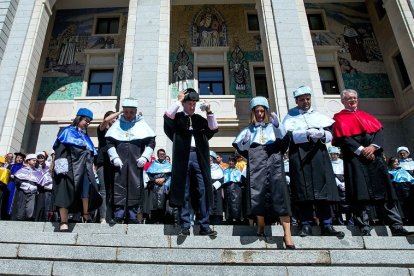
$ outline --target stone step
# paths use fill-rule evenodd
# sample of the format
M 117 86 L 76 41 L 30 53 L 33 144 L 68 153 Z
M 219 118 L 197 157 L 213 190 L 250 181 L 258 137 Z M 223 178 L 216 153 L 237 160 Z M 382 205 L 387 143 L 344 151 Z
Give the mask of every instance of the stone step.
M 242 225 L 232 226 L 213 226 L 219 234 L 217 237 L 198 236 L 199 228 L 195 225 L 190 236 L 183 237 L 177 235 L 179 229 L 171 225 L 132 225 L 70 224 L 71 233 L 54 232 L 58 229 L 58 223 L 13 222 L 0 221 L 0 275 L 22 274 L 27 275 L 120 275 L 258 275 L 362 275 L 414 275 L 414 237 L 392 237 L 388 227 L 378 226 L 373 229 L 371 237 L 361 237 L 357 227 L 335 226 L 346 233 L 345 238 L 314 236 L 305 237 L 293 236 L 297 250 L 284 250 L 283 239 L 283 230 L 281 226 L 266 226 L 266 237 L 262 238 L 256 237 L 256 231 L 254 227 Z M 314 227 L 314 234 L 318 235 L 319 227 Z M 299 229 L 292 227 L 293 234 Z M 414 230 L 412 226 L 407 230 Z
M 5 244 L 9 243 L 32 244 L 68 245 L 89 246 L 118 247 L 157 248 L 209 248 L 232 249 L 283 249 L 283 237 L 273 237 L 260 238 L 253 236 L 219 236 L 215 237 L 199 236 L 189 236 L 185 237 L 160 235 L 159 237 L 143 235 L 90 234 L 64 233 L 54 233 L 42 232 L 29 235 L 20 233 L 4 232 L 0 237 L 0 243 Z M 303 237 L 294 236 L 292 239 L 298 249 L 389 249 L 397 249 L 414 250 L 414 237 L 369 237 L 347 236 L 344 238 L 315 236 Z
M 91 262 L 136 263 L 146 264 L 150 263 L 167 264 L 201 264 L 205 265 L 212 264 L 223 265 L 230 264 L 247 265 L 251 264 L 266 265 L 312 265 L 316 266 L 325 265 L 360 266 L 395 266 L 414 267 L 414 251 L 401 249 L 395 250 L 374 250 L 364 249 L 342 250 L 335 249 L 329 250 L 323 250 L 315 249 L 311 250 L 243 249 L 223 249 L 213 248 L 209 249 L 189 248 L 142 248 L 120 247 L 76 246 L 61 245 L 15 244 L 3 244 L 0 253 L 0 258 L 48 260 L 74 261 L 81 262 L 87 260 Z
M 111 275 L 150 275 L 175 276 L 196 275 L 205 276 L 218 275 L 259 276 L 281 276 L 318 275 L 322 276 L 343 275 L 363 276 L 370 275 L 382 276 L 397 275 L 406 276 L 413 275 L 414 269 L 401 267 L 363 267 L 341 266 L 320 267 L 304 266 L 228 266 L 216 265 L 212 266 L 192 265 L 170 265 L 148 264 L 124 264 L 102 263 L 69 262 L 61 261 L 14 260 L 8 260 L 0 259 L 1 274 L 10 275 Z
M 89 224 L 77 223 L 70 223 L 70 231 L 81 234 L 83 233 L 92 234 L 115 234 L 156 236 L 165 235 L 178 235 L 180 229 L 172 225 L 150 224 L 132 225 L 118 224 L 114 225 L 93 223 Z M 2 232 L 56 232 L 58 229 L 58 223 L 42 222 L 24 222 L 0 221 L 0 228 Z M 256 228 L 252 226 L 242 225 L 217 225 L 211 227 L 217 231 L 219 236 L 256 236 Z M 371 232 L 371 236 L 391 236 L 391 232 L 388 226 L 374 226 Z M 360 236 L 359 228 L 354 226 L 335 226 L 336 229 L 342 231 L 348 236 Z M 267 226 L 265 229 L 266 236 L 283 236 L 283 228 L 279 225 Z M 191 230 L 191 235 L 198 235 L 199 228 L 196 224 Z M 320 235 L 320 227 L 313 227 L 313 231 L 314 235 Z M 298 231 L 298 227 L 292 227 L 292 234 L 296 235 Z M 405 228 L 414 232 L 414 226 L 406 226 Z
M 349 267 L 335 266 L 327 267 L 297 266 L 235 266 L 225 266 L 211 265 L 207 266 L 199 265 L 170 265 L 148 264 L 129 264 L 97 263 L 54 261 L 22 260 L 8 260 L 0 259 L 0 263 L 1 273 L 8 275 L 109 275 L 149 275 L 172 276 L 191 276 L 195 275 L 206 276 L 216 275 L 260 276 L 291 276 L 312 275 L 327 276 L 338 275 L 345 276 L 366 275 L 387 276 L 391 275 L 405 276 L 414 275 L 414 269 L 401 267 Z

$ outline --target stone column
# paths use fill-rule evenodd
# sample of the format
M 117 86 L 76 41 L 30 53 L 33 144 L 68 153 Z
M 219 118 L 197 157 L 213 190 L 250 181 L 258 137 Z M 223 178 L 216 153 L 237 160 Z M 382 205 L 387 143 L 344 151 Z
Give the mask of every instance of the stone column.
M 12 152 L 21 150 L 21 145 L 28 117 L 30 104 L 37 72 L 47 29 L 49 19 L 51 15 L 51 8 L 48 0 L 27 0 L 22 1 L 18 4 L 14 20 L 1 65 L 0 66 L 0 94 L 2 98 L 0 102 L 0 152 Z
M 163 114 L 167 107 L 168 99 L 169 59 L 170 17 L 170 1 L 166 0 L 142 0 L 144 1 L 131 0 L 130 2 L 125 53 L 124 67 L 121 92 L 121 99 L 125 97 L 133 97 L 139 99 L 139 110 L 143 112 L 144 117 L 148 124 L 153 128 L 157 135 L 157 148 L 162 147 L 166 147 L 167 139 L 163 130 Z
M 414 0 L 384 0 L 384 7 L 386 10 L 395 38 L 402 57 L 404 61 L 411 84 L 414 85 L 414 66 L 411 64 L 414 59 L 414 16 L 412 8 L 413 8 Z M 405 139 L 408 143 L 408 147 L 414 143 L 414 131 L 413 127 L 414 121 L 414 106 L 409 106 L 400 116 Z M 412 98 L 414 94 L 412 86 L 408 91 L 404 91 L 403 97 Z
M 301 85 L 306 85 L 311 87 L 313 91 L 312 100 L 312 106 L 322 112 L 325 112 L 323 94 L 318 71 L 315 54 L 313 47 L 303 0 L 270 0 L 270 6 L 273 17 L 276 37 L 269 37 L 270 41 L 276 39 L 279 47 L 279 55 L 282 71 L 285 89 L 289 108 L 296 106 L 292 93 L 295 89 Z M 280 74 L 280 72 L 274 72 L 274 74 Z M 272 18 L 269 14 L 268 18 Z M 277 86 L 276 89 L 281 89 Z M 263 0 L 262 2 L 268 2 Z
M 264 59 L 268 73 L 267 74 L 268 84 L 270 81 L 269 98 L 270 105 L 276 104 L 276 111 L 282 118 L 286 115 L 288 110 L 286 90 L 280 57 L 279 46 L 276 30 L 271 0 L 261 0 L 257 7 L 259 22 L 260 26 Z
M 6 0 L 0 2 L 0 65 L 2 60 L 3 56 L 7 43 L 8 39 L 10 35 L 10 31 L 13 23 L 19 1 L 17 0 Z
M 414 18 L 408 0 L 384 0 L 384 8 L 385 8 L 399 48 L 402 56 L 405 63 L 406 67 L 411 83 L 414 84 L 414 66 L 412 66 L 412 60 L 414 60 Z M 411 5 L 413 4 L 414 0 L 409 0 Z

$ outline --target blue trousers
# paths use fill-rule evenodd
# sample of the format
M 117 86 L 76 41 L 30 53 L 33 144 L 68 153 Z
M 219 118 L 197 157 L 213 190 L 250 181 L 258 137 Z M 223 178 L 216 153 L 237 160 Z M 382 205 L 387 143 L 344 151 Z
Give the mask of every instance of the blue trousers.
M 189 229 L 191 225 L 190 214 L 189 210 L 190 190 L 190 178 L 193 174 L 197 180 L 194 184 L 196 185 L 198 206 L 199 208 L 199 224 L 202 229 L 209 229 L 209 210 L 207 201 L 206 197 L 206 193 L 204 181 L 199 164 L 197 159 L 197 155 L 195 151 L 191 151 L 190 153 L 188 166 L 187 171 L 185 191 L 184 205 L 180 209 L 181 228 Z
M 327 226 L 332 225 L 332 212 L 331 205 L 329 204 L 321 204 L 315 203 L 317 204 L 309 203 L 300 203 L 299 208 L 301 216 L 301 221 L 302 225 L 312 225 L 314 220 L 313 221 L 314 213 L 313 206 L 317 207 L 316 208 L 316 217 L 318 217 L 320 221 L 323 226 Z

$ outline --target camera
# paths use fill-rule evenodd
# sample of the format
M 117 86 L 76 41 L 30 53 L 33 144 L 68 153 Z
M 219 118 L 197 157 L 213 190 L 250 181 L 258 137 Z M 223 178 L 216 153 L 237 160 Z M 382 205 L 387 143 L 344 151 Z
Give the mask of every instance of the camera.
M 200 105 L 200 110 L 202 111 L 206 111 L 206 110 L 208 106 L 209 105 L 205 102 L 202 102 Z

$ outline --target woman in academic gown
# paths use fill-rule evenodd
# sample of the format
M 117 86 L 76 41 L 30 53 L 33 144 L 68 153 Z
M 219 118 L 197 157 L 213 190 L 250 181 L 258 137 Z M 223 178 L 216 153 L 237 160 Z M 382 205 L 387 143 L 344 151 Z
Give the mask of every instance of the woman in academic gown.
M 93 112 L 86 108 L 80 108 L 77 113 L 72 125 L 66 127 L 60 131 L 53 147 L 55 154 L 54 174 L 55 184 L 53 189 L 55 202 L 53 203 L 59 210 L 61 220 L 59 229 L 62 233 L 69 231 L 68 218 L 68 212 L 82 212 L 82 222 L 91 222 L 91 217 L 88 212 L 99 208 L 103 200 L 99 194 L 93 170 L 93 158 L 96 153 L 94 146 L 90 138 L 86 132 L 90 122 L 93 118 Z
M 283 159 L 283 155 L 287 149 L 289 141 L 288 136 L 286 136 L 282 125 L 280 125 L 276 114 L 272 112 L 272 123 L 269 123 L 269 105 L 267 99 L 263 97 L 255 97 L 250 102 L 251 116 L 250 125 L 243 130 L 236 138 L 233 144 L 237 151 L 248 160 L 247 166 L 247 187 L 249 195 L 249 199 L 250 215 L 255 215 L 257 218 L 257 223 L 258 227 L 257 232 L 258 236 L 264 236 L 265 216 L 275 217 L 279 216 L 281 222 L 284 230 L 284 241 L 287 249 L 295 249 L 291 236 L 290 227 L 290 217 L 291 213 L 289 193 L 284 171 Z

